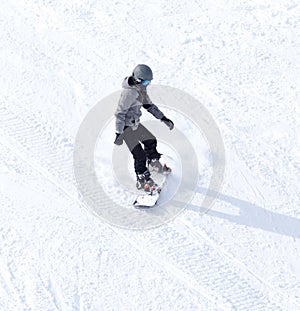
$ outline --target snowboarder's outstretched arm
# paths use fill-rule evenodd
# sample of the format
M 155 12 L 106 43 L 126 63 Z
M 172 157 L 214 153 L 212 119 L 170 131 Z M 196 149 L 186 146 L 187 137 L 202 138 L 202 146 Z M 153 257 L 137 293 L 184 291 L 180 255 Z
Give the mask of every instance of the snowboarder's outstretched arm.
M 170 119 L 166 118 L 162 112 L 160 110 L 150 99 L 148 95 L 147 94 L 146 100 L 147 102 L 143 104 L 143 107 L 156 118 L 159 119 L 166 124 L 169 128 L 171 131 L 174 127 L 174 124 Z
M 157 106 L 153 103 L 147 93 L 143 103 L 143 108 L 144 108 L 156 118 L 161 120 L 164 116 L 164 115 Z

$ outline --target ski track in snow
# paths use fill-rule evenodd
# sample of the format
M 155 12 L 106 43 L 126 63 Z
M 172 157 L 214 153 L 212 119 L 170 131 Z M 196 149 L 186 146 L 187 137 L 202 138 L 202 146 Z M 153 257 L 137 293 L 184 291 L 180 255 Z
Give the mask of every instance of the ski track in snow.
M 193 237 L 189 239 L 183 234 L 182 230 L 174 230 L 171 226 L 163 232 L 168 234 L 170 238 L 163 237 L 163 245 L 150 245 L 153 249 L 174 248 L 176 256 L 171 252 L 165 252 L 165 258 L 150 251 L 143 247 L 138 246 L 138 244 L 113 228 L 111 229 L 119 235 L 132 246 L 140 251 L 147 259 L 154 262 L 183 283 L 190 289 L 195 291 L 212 303 L 221 308 L 234 308 L 241 309 L 246 307 L 250 304 L 257 309 L 274 308 L 279 306 L 283 301 L 285 295 L 280 295 L 276 304 L 271 302 L 279 292 L 271 288 L 269 295 L 271 299 L 265 298 L 266 288 L 263 295 L 257 288 L 262 285 L 254 283 L 262 283 L 264 286 L 271 287 L 258 277 L 251 271 L 235 260 L 232 255 L 226 255 L 224 259 L 224 252 L 219 250 L 219 246 L 211 247 L 211 242 L 206 245 L 196 248 L 196 243 L 190 243 Z M 182 262 L 170 263 L 178 256 L 176 252 L 181 248 L 186 251 L 186 255 L 182 257 Z M 52 301 L 55 306 L 59 300 L 53 290 L 51 284 L 47 288 L 49 294 L 52 298 Z M 190 229 L 192 236 L 195 231 L 189 223 L 185 221 L 180 221 Z M 187 245 L 181 242 L 178 246 L 173 244 L 175 240 L 182 241 L 187 241 Z M 201 234 L 200 238 L 208 241 L 208 238 Z M 191 267 L 197 267 L 196 271 L 189 271 Z M 143 241 L 147 246 L 146 237 L 143 237 Z M 151 238 L 149 244 L 154 242 Z M 209 255 L 210 261 L 206 260 Z M 285 305 L 289 304 L 288 299 Z M 217 292 L 217 296 L 212 293 Z M 56 187 L 60 187 L 57 183 Z M 176 239 L 172 238 L 176 235 Z
M 0 310 L 234 310 L 296 310 L 300 308 L 299 241 L 299 183 L 297 178 L 300 169 L 299 138 L 299 43 L 300 7 L 291 1 L 279 3 L 254 1 L 250 4 L 220 0 L 212 4 L 199 1 L 127 3 L 122 1 L 106 4 L 94 1 L 15 1 L 0 4 L 1 42 L 1 56 L 5 61 L 1 63 L 0 130 L 0 198 Z M 226 176 L 221 195 L 210 212 L 200 217 L 201 203 L 196 197 L 184 213 L 167 225 L 146 231 L 126 231 L 101 222 L 88 211 L 78 194 L 73 178 L 72 157 L 74 139 L 79 125 L 86 112 L 101 98 L 120 87 L 120 81 L 138 61 L 153 65 L 156 82 L 181 88 L 203 101 L 219 125 L 224 139 L 227 156 Z M 280 219 L 286 220 L 290 228 L 285 228 Z M 257 215 L 271 219 L 255 219 Z M 145 40 L 145 34 L 153 40 Z

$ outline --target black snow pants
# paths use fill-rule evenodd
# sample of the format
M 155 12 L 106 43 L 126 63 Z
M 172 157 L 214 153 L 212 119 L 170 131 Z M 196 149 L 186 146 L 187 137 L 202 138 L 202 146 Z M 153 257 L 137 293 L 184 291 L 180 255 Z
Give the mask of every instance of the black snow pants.
M 136 174 L 140 174 L 144 173 L 147 169 L 146 164 L 147 159 L 160 159 L 161 154 L 157 152 L 157 141 L 155 136 L 145 127 L 140 123 L 135 131 L 130 127 L 125 127 L 123 135 L 123 138 L 133 156 L 134 160 L 134 166 Z M 142 147 L 141 142 L 144 146 L 144 150 Z

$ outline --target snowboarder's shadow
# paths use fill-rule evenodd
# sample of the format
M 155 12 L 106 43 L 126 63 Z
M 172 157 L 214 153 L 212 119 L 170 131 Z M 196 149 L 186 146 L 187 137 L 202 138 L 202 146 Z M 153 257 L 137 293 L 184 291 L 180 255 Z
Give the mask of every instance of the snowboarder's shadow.
M 222 194 L 217 194 L 218 199 L 229 203 L 239 208 L 239 214 L 235 215 L 229 214 L 211 209 L 206 210 L 205 208 L 196 205 L 190 204 L 187 207 L 188 210 L 193 210 L 202 214 L 206 213 L 210 215 L 228 220 L 234 223 L 250 227 L 263 229 L 263 230 L 276 233 L 283 235 L 290 236 L 294 238 L 300 238 L 300 219 L 270 211 L 245 200 Z M 196 192 L 203 194 L 210 195 L 216 197 L 216 193 L 215 192 L 202 187 L 198 187 Z

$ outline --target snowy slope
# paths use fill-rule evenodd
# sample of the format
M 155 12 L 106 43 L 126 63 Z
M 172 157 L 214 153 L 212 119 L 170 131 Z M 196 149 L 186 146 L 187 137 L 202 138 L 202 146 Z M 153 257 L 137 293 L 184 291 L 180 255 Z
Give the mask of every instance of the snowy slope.
M 0 87 L 0 197 L 0 310 L 300 310 L 300 214 L 299 209 L 300 139 L 300 75 L 300 5 L 294 0 L 274 1 L 155 1 L 72 1 L 13 0 L 0 3 Z M 207 108 L 221 131 L 226 153 L 226 173 L 220 195 L 210 210 L 206 213 L 201 206 L 211 168 L 209 149 L 196 138 L 202 135 L 180 116 L 172 115 L 176 126 L 186 132 L 200 159 L 201 176 L 194 199 L 178 217 L 166 224 L 154 229 L 133 231 L 115 227 L 94 216 L 86 207 L 77 189 L 73 174 L 73 152 L 75 137 L 82 121 L 91 108 L 104 97 L 120 89 L 121 81 L 138 62 L 152 66 L 156 84 L 170 86 L 189 93 Z M 101 169 L 110 169 L 107 163 Z

